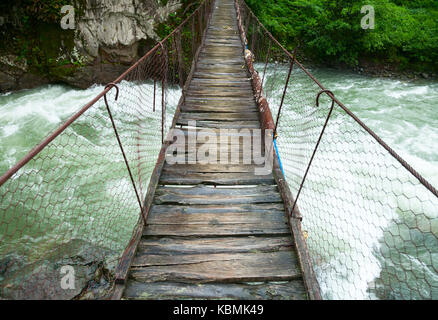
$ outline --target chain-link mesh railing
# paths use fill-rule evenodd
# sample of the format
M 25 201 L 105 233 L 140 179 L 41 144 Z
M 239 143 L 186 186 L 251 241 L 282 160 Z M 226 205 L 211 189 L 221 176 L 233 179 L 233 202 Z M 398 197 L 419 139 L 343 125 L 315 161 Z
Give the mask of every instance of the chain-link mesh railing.
M 256 88 L 256 98 L 260 94 L 268 100 L 277 128 L 278 155 L 282 162 L 286 179 L 303 219 L 302 226 L 306 232 L 308 249 L 323 298 L 328 299 L 438 299 L 438 195 L 437 191 L 328 91 L 289 53 L 276 41 L 242 0 L 236 0 L 240 13 L 242 26 L 246 32 L 247 48 L 252 52 L 255 69 L 262 83 L 262 90 Z
M 182 102 L 182 89 L 189 75 L 196 52 L 201 45 L 211 9 L 212 0 L 206 0 L 177 28 L 116 80 L 92 101 L 66 120 L 62 126 L 50 134 L 22 160 L 0 177 L 0 299 L 66 299 L 78 297 L 99 298 L 108 296 L 111 291 L 111 275 L 109 270 L 114 269 L 131 237 L 135 226 L 140 221 L 149 180 L 155 165 L 164 138 L 172 123 L 172 119 L 178 104 Z

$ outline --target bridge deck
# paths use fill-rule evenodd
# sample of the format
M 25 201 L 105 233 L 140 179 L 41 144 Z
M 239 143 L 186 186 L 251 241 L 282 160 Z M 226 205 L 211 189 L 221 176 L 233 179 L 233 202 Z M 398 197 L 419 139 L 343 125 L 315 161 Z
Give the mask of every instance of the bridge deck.
M 273 176 L 258 176 L 254 174 L 255 164 L 237 165 L 165 164 L 159 182 L 145 228 L 132 264 L 124 293 L 126 299 L 221 298 L 254 299 L 307 299 L 296 250 L 287 223 L 283 202 Z M 217 0 L 197 66 L 176 125 L 186 126 L 189 120 L 196 120 L 197 128 L 260 128 L 259 116 L 242 53 L 242 47 L 237 26 L 234 2 L 230 0 Z

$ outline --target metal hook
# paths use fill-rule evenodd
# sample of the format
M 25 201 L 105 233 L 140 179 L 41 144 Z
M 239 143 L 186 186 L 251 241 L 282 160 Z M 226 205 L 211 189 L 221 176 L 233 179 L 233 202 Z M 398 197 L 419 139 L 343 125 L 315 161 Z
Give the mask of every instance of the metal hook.
M 111 82 L 112 83 L 108 83 L 105 87 L 106 90 L 109 87 L 114 87 L 116 88 L 116 92 L 115 101 L 119 100 L 118 99 L 119 92 L 119 88 L 115 83 Z M 105 93 L 104 96 L 104 100 L 106 105 L 108 106 L 107 96 L 105 95 L 108 93 Z
M 319 107 L 319 98 L 322 93 L 326 93 L 332 100 L 332 103 L 331 108 L 335 107 L 334 106 L 334 94 L 329 90 L 322 90 L 317 94 L 316 99 L 316 107 Z

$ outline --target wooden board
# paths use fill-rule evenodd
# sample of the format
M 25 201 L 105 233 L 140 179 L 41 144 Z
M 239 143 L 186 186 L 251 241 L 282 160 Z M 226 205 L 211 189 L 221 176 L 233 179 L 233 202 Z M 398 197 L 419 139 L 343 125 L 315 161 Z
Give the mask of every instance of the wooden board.
M 207 185 L 249 185 L 264 184 L 271 185 L 276 183 L 272 174 L 268 175 L 257 175 L 249 173 L 193 173 L 185 174 L 184 172 L 178 173 L 169 173 L 163 172 L 159 183 L 163 185 L 169 184 L 182 185 L 209 184 Z
M 169 238 L 149 239 L 140 243 L 138 248 L 136 262 L 133 262 L 135 266 L 150 264 L 147 260 L 147 255 L 172 255 L 176 254 L 180 255 L 185 254 L 208 254 L 229 253 L 274 252 L 284 250 L 294 250 L 294 245 L 290 236 L 281 236 L 279 237 L 238 237 L 216 238 L 203 238 L 199 239 L 185 238 Z
M 276 186 L 269 186 L 259 185 L 255 187 L 223 188 L 216 188 L 205 186 L 199 186 L 187 188 L 169 187 L 159 187 L 156 191 L 154 203 L 159 204 L 163 203 L 184 204 L 222 204 L 251 203 L 270 203 L 283 202 Z
M 282 281 L 298 279 L 302 276 L 298 267 L 296 255 L 293 251 L 279 251 L 270 253 L 249 253 L 227 254 L 213 254 L 202 257 L 198 257 L 198 261 L 184 263 L 172 265 L 159 265 L 139 268 L 133 266 L 130 276 L 133 279 L 145 282 L 165 281 L 198 283 L 219 282 L 219 283 L 263 281 Z M 175 259 L 180 257 L 172 257 Z
M 156 224 L 147 225 L 143 233 L 144 236 L 158 236 L 162 237 L 166 236 L 193 237 L 213 237 L 236 236 L 268 236 L 291 235 L 287 224 L 280 223 L 264 222 L 263 224 L 257 223 L 249 224 L 251 223 L 237 224 L 231 225 L 227 224 L 221 225 L 214 224 L 204 225 L 181 224 L 177 225 L 172 224 L 166 225 L 154 225 Z
M 274 282 L 245 284 L 223 283 L 190 284 L 174 282 L 160 282 L 148 283 L 131 280 L 126 287 L 125 299 L 207 299 L 229 299 L 246 300 L 263 299 L 286 300 L 301 300 L 306 299 L 306 291 L 301 280 L 296 280 L 281 282 Z
M 258 113 L 248 113 L 244 112 L 230 113 L 226 113 L 216 112 L 212 113 L 208 112 L 198 113 L 190 112 L 192 113 L 186 113 L 184 112 L 180 114 L 179 120 L 180 122 L 184 121 L 193 120 L 199 121 L 200 120 L 232 121 L 258 121 Z

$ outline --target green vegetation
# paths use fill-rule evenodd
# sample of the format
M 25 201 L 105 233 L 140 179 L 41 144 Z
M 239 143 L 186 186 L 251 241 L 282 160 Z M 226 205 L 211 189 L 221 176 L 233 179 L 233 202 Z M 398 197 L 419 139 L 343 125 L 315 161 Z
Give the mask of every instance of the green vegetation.
M 0 45 L 0 52 L 3 54 L 13 54 L 18 55 L 19 59 L 25 59 L 30 69 L 35 73 L 41 74 L 58 75 L 60 71 L 59 67 L 67 65 L 77 66 L 79 62 L 77 63 L 69 61 L 69 59 L 57 59 L 63 55 L 67 57 L 72 51 L 74 46 L 74 30 L 62 30 L 59 22 L 62 18 L 61 9 L 64 5 L 74 5 L 77 9 L 76 14 L 79 14 L 84 4 L 84 0 L 16 0 L 14 1 L 2 1 L 0 4 L 0 16 L 5 17 L 7 22 L 0 27 L 0 35 L 4 40 Z M 65 68 L 61 68 L 62 73 L 69 72 Z
M 182 0 L 181 2 L 182 4 L 181 9 L 176 12 L 170 14 L 166 22 L 160 24 L 156 27 L 156 31 L 159 36 L 162 39 L 169 34 L 189 16 L 199 5 L 203 1 L 199 0 Z M 164 0 L 161 0 L 162 5 L 168 2 Z
M 267 0 L 263 1 L 255 0 L 246 0 L 248 4 L 261 21 L 286 48 L 291 51 L 299 41 L 303 44 L 300 52 L 316 62 L 328 64 L 346 64 L 350 66 L 356 66 L 363 59 L 377 63 L 388 63 L 396 65 L 401 69 L 430 70 L 438 71 L 438 1 L 434 0 Z M 375 10 L 375 28 L 365 30 L 361 28 L 360 22 L 364 14 L 360 12 L 363 5 L 372 5 Z

